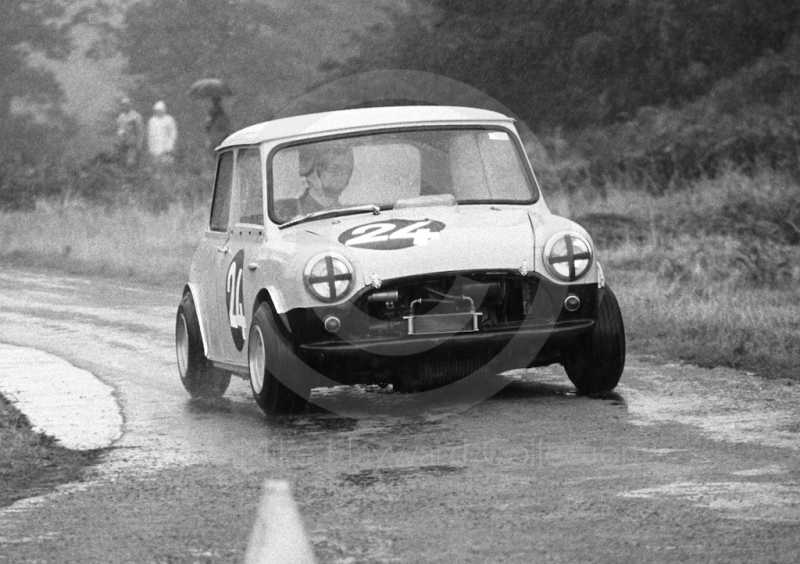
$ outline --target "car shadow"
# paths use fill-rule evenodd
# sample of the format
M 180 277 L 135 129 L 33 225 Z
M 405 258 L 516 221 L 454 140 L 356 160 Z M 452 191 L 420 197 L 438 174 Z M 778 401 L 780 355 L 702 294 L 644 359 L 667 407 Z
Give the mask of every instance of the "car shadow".
M 600 400 L 610 405 L 626 407 L 625 397 L 615 391 L 588 395 L 579 393 L 569 381 L 557 382 L 552 376 L 538 381 L 536 374 L 520 376 L 500 374 L 487 379 L 484 383 L 488 390 L 497 390 L 475 401 L 464 401 L 463 397 L 454 396 L 452 402 L 440 402 L 434 405 L 426 406 L 422 397 L 414 393 L 401 393 L 375 386 L 343 386 L 330 389 L 314 389 L 308 406 L 299 414 L 288 416 L 266 417 L 265 421 L 274 426 L 309 431 L 349 432 L 355 428 L 359 421 L 374 423 L 382 427 L 392 426 L 405 431 L 428 425 L 446 416 L 466 411 L 481 403 L 524 402 L 543 402 L 550 403 L 554 401 L 573 402 L 577 400 Z
M 223 397 L 217 398 L 190 398 L 187 403 L 187 412 L 196 415 L 223 413 L 228 414 L 234 412 L 234 402 L 227 398 Z

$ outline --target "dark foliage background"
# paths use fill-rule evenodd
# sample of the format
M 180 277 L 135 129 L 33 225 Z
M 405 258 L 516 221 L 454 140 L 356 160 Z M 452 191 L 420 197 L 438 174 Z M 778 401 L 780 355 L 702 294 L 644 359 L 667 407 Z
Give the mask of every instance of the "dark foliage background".
M 375 28 L 359 37 L 360 54 L 342 64 L 330 63 L 334 76 L 383 67 L 407 68 L 445 75 L 470 84 L 498 99 L 552 142 L 550 149 L 562 162 L 562 178 L 571 186 L 589 181 L 597 186 L 626 179 L 650 190 L 661 191 L 685 181 L 712 175 L 729 166 L 751 170 L 760 165 L 797 173 L 800 105 L 800 4 L 791 0 L 724 0 L 716 2 L 685 0 L 500 0 L 490 3 L 474 0 L 428 0 L 417 4 L 434 10 L 395 11 L 391 24 Z M 559 154 L 558 142 L 567 138 L 572 151 Z
M 61 91 L 50 73 L 29 63 L 32 52 L 63 58 L 69 51 L 68 29 L 80 22 L 94 24 L 101 33 L 95 56 L 124 55 L 132 96 L 146 113 L 154 101 L 163 98 L 182 129 L 182 142 L 178 168 L 199 177 L 207 172 L 208 160 L 202 153 L 202 102 L 186 96 L 190 84 L 200 77 L 216 76 L 230 83 L 237 95 L 227 102 L 237 128 L 279 115 L 279 101 L 338 78 L 376 69 L 412 69 L 450 77 L 481 90 L 507 106 L 543 139 L 567 189 L 588 186 L 601 190 L 609 183 L 660 193 L 733 168 L 749 174 L 764 167 L 800 177 L 800 5 L 794 0 L 506 0 L 412 0 L 386 5 L 384 21 L 355 34 L 345 56 L 325 43 L 311 46 L 317 53 L 334 53 L 313 68 L 308 65 L 308 39 L 325 26 L 326 6 L 317 2 L 290 8 L 261 0 L 142 0 L 131 3 L 97 0 L 77 13 L 61 0 L 6 0 L 0 7 L 0 124 L 4 133 L 0 147 L 0 202 L 7 207 L 30 206 L 36 198 L 64 194 L 102 201 L 116 201 L 114 184 L 149 171 L 117 171 L 111 150 L 85 163 L 63 162 L 60 155 L 76 125 L 60 113 Z M 113 8 L 119 16 L 112 25 L 100 16 Z M 19 103 L 37 108 L 37 113 L 14 112 Z M 348 106 L 347 97 L 330 101 L 335 106 Z
M 468 83 L 501 100 L 535 126 L 554 125 L 576 128 L 622 120 L 644 106 L 679 105 L 709 92 L 717 81 L 730 77 L 765 54 L 784 51 L 797 28 L 798 4 L 790 0 L 725 0 L 711 3 L 686 0 L 499 0 L 489 3 L 478 0 L 431 0 L 417 3 L 435 9 L 433 16 L 425 9 L 394 13 L 393 23 L 361 36 L 361 54 L 339 67 L 344 74 L 370 68 L 390 67 L 418 69 L 443 74 Z

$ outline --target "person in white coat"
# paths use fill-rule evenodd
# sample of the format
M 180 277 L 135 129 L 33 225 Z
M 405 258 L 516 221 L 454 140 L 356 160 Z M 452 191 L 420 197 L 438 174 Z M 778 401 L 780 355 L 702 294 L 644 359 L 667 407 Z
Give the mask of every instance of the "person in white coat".
M 151 159 L 156 165 L 166 165 L 171 164 L 174 160 L 174 156 L 178 134 L 177 125 L 175 119 L 167 113 L 166 104 L 162 101 L 158 101 L 153 107 L 154 115 L 149 119 L 147 129 L 148 149 Z

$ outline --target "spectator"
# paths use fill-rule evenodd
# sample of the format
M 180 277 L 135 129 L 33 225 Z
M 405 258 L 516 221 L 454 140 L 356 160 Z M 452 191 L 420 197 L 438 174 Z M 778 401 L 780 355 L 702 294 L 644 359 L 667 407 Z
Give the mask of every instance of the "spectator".
M 132 106 L 131 100 L 127 97 L 123 97 L 120 102 L 120 112 L 117 117 L 117 154 L 122 164 L 129 168 L 135 167 L 139 162 L 144 140 L 144 121 L 141 115 Z
M 150 119 L 148 123 L 148 148 L 150 156 L 154 164 L 159 165 L 168 165 L 174 162 L 174 153 L 178 135 L 177 126 L 174 118 L 168 114 L 166 106 L 163 101 L 159 101 L 153 106 L 154 114 Z
M 222 98 L 218 97 L 212 97 L 212 105 L 205 123 L 206 139 L 206 147 L 209 152 L 213 152 L 215 148 L 221 144 L 231 133 L 231 124 L 229 116 L 226 114 L 222 105 Z

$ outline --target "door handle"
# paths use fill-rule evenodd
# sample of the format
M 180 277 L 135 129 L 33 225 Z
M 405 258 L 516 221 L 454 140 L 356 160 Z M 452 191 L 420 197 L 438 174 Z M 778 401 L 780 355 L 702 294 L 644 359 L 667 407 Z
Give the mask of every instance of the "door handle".
M 258 268 L 258 264 L 256 263 L 249 263 L 248 265 L 248 269 L 252 271 L 254 271 Z
M 227 246 L 217 246 L 216 249 L 219 253 L 220 252 L 224 254 L 227 254 L 229 249 L 228 248 Z

